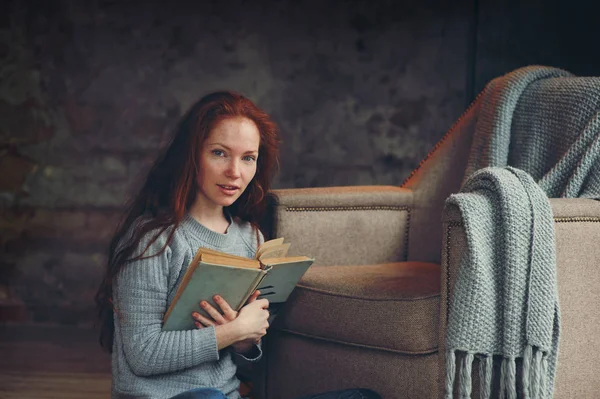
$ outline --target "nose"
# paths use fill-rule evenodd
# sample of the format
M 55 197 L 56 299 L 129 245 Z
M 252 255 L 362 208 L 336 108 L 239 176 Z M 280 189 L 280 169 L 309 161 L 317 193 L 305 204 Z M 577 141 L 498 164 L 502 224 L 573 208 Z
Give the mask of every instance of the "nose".
M 240 166 L 238 161 L 234 159 L 233 159 L 229 162 L 228 167 L 226 173 L 227 171 L 227 176 L 231 178 L 239 178 L 240 176 Z

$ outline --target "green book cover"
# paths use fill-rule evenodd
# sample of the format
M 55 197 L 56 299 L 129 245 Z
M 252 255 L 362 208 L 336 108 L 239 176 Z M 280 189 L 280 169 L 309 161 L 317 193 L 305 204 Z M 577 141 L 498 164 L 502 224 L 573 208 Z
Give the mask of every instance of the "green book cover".
M 221 295 L 235 311 L 241 308 L 266 273 L 265 270 L 217 265 L 203 262 L 199 262 L 179 297 L 174 299 L 174 303 L 170 309 L 162 326 L 162 331 L 172 331 L 191 330 L 196 328 L 191 314 L 195 311 L 207 315 L 199 306 L 200 300 L 206 300 L 217 309 L 220 309 L 214 302 L 212 298 L 215 294 Z
M 199 306 L 200 301 L 205 300 L 218 309 L 212 298 L 216 294 L 222 296 L 230 305 L 233 309 L 238 310 L 242 307 L 253 292 L 258 288 L 261 292 L 261 298 L 266 298 L 272 303 L 278 303 L 285 302 L 297 284 L 314 260 L 306 257 L 290 257 L 287 258 L 266 259 L 262 261 L 263 269 L 230 266 L 208 263 L 200 260 L 189 276 L 185 276 L 181 286 L 166 314 L 162 329 L 164 331 L 172 331 L 191 330 L 196 328 L 191 314 L 195 311 L 207 315 Z
M 300 259 L 284 263 L 269 264 L 269 258 L 263 261 L 268 270 L 267 274 L 257 287 L 261 292 L 260 298 L 264 298 L 268 299 L 270 303 L 280 303 L 285 302 L 295 287 L 297 283 L 315 260 L 307 258 L 300 260 Z

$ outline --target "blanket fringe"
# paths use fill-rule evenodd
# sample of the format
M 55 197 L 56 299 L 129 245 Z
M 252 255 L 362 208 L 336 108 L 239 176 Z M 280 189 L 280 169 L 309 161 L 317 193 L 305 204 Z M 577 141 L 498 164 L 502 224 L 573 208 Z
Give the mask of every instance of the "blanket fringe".
M 503 359 L 502 361 L 501 374 L 502 372 L 501 378 L 505 383 L 505 390 L 507 399 L 517 399 L 516 380 L 516 367 L 515 358 L 511 356 Z
M 480 358 L 479 370 L 480 382 L 480 395 L 481 399 L 490 399 L 491 397 L 492 378 L 493 370 L 493 355 L 481 355 Z
M 531 384 L 530 389 L 531 399 L 535 399 L 538 398 L 541 392 L 542 377 L 542 352 L 537 349 L 533 348 L 533 355 L 531 367 Z
M 456 359 L 454 350 L 449 350 L 451 351 L 447 351 L 446 358 L 446 374 L 445 395 L 445 399 L 453 399 L 453 389 L 456 370 L 455 365 Z
M 460 380 L 459 393 L 461 399 L 471 399 L 472 383 L 472 367 L 474 356 L 472 353 L 466 353 L 461 363 L 460 372 Z
M 476 354 L 460 351 L 458 371 L 458 387 L 459 398 L 464 399 L 471 398 L 472 390 L 472 371 L 475 355 L 479 360 L 480 399 L 490 399 L 492 395 L 493 367 L 493 356 L 489 354 Z M 547 381 L 547 375 L 549 363 L 549 355 L 538 348 L 527 345 L 523 354 L 522 382 L 523 398 L 528 399 L 539 399 L 544 398 Z M 500 370 L 500 387 L 499 398 L 515 399 L 519 397 L 517 390 L 517 380 L 516 359 L 513 355 L 502 358 Z M 446 358 L 446 368 L 445 399 L 453 399 L 454 388 L 457 371 L 456 367 L 457 355 L 454 350 L 448 350 Z
M 524 399 L 534 399 L 543 398 L 545 394 L 545 386 L 547 378 L 548 356 L 547 354 L 542 352 L 539 348 L 528 345 L 525 349 L 523 361 L 523 387 Z
M 548 354 L 544 353 L 542 357 L 542 372 L 541 370 L 542 376 L 540 386 L 540 390 L 539 397 L 542 398 L 546 396 L 546 386 L 549 382 L 548 381 Z
M 531 387 L 531 377 L 530 375 L 532 371 L 531 362 L 532 364 L 533 349 L 531 345 L 527 345 L 524 352 L 523 363 L 523 374 L 522 378 L 523 388 L 523 393 L 524 399 L 531 399 L 530 385 Z

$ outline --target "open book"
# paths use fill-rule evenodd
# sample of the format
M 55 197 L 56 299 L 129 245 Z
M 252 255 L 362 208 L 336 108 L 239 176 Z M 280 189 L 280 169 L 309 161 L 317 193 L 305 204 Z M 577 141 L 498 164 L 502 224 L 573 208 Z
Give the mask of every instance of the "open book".
M 258 248 L 255 260 L 205 248 L 199 249 L 184 275 L 176 294 L 163 319 L 162 331 L 177 331 L 195 329 L 194 321 L 191 315 L 194 311 L 207 315 L 199 306 L 200 301 L 205 300 L 218 309 L 212 298 L 216 294 L 222 296 L 235 311 L 239 310 L 255 290 L 261 290 L 260 298 L 268 298 L 270 303 L 284 303 L 301 278 L 314 260 L 306 256 L 288 257 L 289 243 L 284 243 L 283 237 L 267 241 Z

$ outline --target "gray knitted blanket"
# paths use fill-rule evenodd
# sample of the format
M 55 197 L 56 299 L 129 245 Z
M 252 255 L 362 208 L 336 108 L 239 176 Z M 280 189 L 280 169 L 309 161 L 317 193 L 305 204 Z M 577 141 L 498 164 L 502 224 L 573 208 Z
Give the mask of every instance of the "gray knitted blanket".
M 492 355 L 502 356 L 500 383 L 500 397 L 517 398 L 516 383 L 516 358 L 523 358 L 523 389 L 530 394 L 519 397 L 551 397 L 558 341 L 559 319 L 555 268 L 554 223 L 546 195 L 528 174 L 517 168 L 484 168 L 474 173 L 465 183 L 462 193 L 451 196 L 446 203 L 458 205 L 463 218 L 468 247 L 459 269 L 449 316 L 447 334 L 447 382 L 446 397 L 451 399 L 454 380 L 455 351 L 460 351 L 459 390 L 462 398 L 471 397 L 471 371 L 474 355 L 480 358 L 481 397 L 489 399 L 492 389 Z
M 563 70 L 547 67 L 531 66 L 519 69 L 491 81 L 481 94 L 481 105 L 464 180 L 478 169 L 491 166 L 502 167 L 509 165 L 523 170 L 530 174 L 549 197 L 600 198 L 600 77 L 576 77 Z
M 552 398 L 559 339 L 559 314 L 556 275 L 554 224 L 548 197 L 575 197 L 600 198 L 600 78 L 580 78 L 558 69 L 539 67 L 526 67 L 489 82 L 480 98 L 481 104 L 464 183 L 460 193 L 450 196 L 446 203 L 458 207 L 463 218 L 467 244 L 459 269 L 450 307 L 446 337 L 447 350 L 446 397 L 451 398 L 454 387 L 459 390 L 461 398 L 470 397 L 473 359 L 479 357 L 480 396 L 486 399 L 499 392 L 501 398 Z M 493 357 L 502 359 L 499 376 L 493 374 Z

